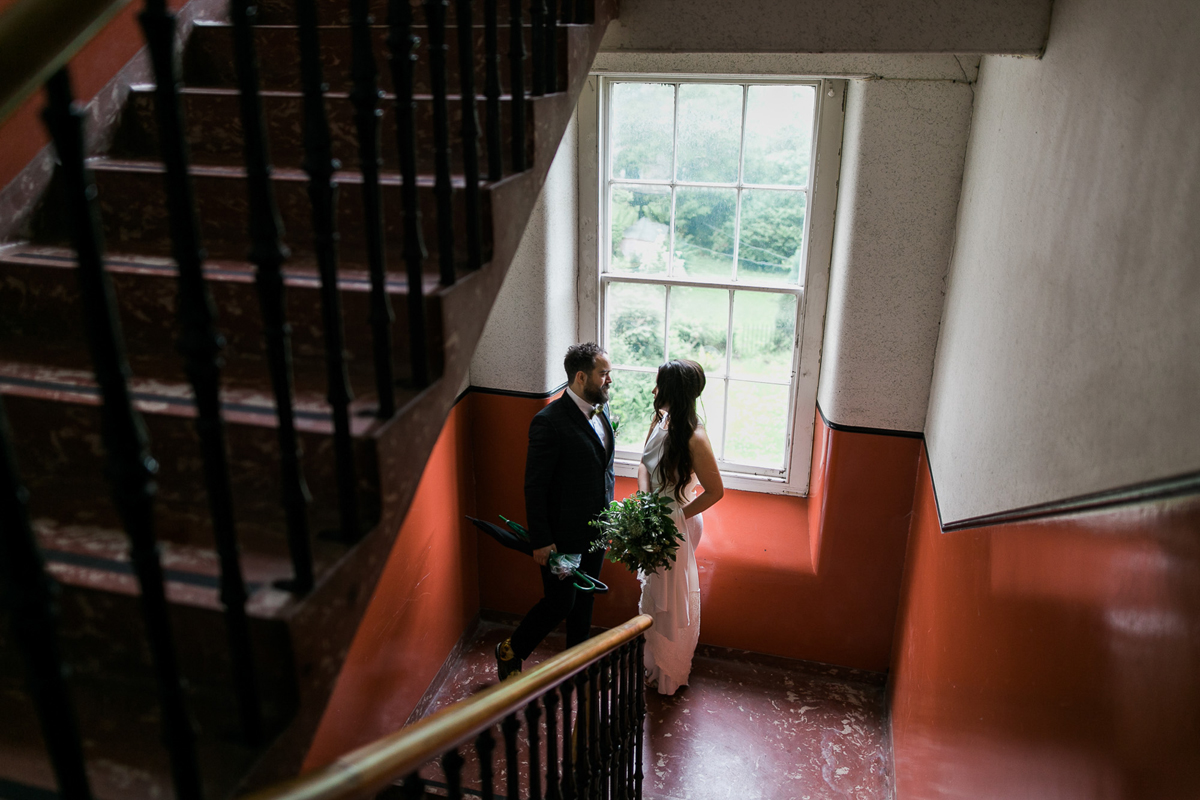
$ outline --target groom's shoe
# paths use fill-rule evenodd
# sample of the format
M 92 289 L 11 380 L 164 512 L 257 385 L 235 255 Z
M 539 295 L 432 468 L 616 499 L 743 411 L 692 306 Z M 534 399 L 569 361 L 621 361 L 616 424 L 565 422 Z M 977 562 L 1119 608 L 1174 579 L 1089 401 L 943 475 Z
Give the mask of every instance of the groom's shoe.
M 497 673 L 500 681 L 506 680 L 512 676 L 520 673 L 522 661 L 517 658 L 512 648 L 510 639 L 506 639 L 496 645 L 495 652 L 497 664 Z

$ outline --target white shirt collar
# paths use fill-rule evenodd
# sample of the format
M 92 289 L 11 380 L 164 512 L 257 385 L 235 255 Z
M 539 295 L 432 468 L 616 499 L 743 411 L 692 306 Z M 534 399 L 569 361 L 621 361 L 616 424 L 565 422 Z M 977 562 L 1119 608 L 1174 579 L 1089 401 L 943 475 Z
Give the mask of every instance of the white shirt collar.
M 568 386 L 566 389 L 566 393 L 575 403 L 586 417 L 590 420 L 592 417 L 593 404 L 589 403 L 575 393 Z

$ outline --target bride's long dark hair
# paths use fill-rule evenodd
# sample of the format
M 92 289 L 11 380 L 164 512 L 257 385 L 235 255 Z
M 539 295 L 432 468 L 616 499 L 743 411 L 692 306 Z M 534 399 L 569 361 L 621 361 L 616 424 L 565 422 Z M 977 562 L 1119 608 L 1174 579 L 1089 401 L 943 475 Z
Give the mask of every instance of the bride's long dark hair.
M 683 503 L 683 493 L 692 476 L 693 466 L 690 448 L 690 441 L 699 423 L 696 411 L 696 402 L 706 386 L 705 372 L 700 364 L 690 360 L 672 360 L 659 367 L 656 380 L 657 392 L 654 402 L 654 425 L 660 424 L 667 412 L 671 418 L 663 456 L 658 468 L 660 482 L 664 487 L 673 485 L 672 494 L 679 503 Z

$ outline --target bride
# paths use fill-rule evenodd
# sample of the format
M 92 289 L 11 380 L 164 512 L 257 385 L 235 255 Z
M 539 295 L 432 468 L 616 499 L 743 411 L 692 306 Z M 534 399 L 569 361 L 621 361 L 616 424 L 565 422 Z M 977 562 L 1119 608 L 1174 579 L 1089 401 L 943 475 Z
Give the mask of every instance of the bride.
M 641 576 L 642 592 L 638 611 L 653 616 L 656 624 L 646 632 L 645 664 L 648 681 L 662 694 L 671 695 L 681 686 L 687 685 L 699 633 L 700 615 L 699 577 L 695 554 L 704 529 L 701 513 L 721 499 L 724 490 L 711 443 L 696 414 L 696 402 L 707 382 L 701 365 L 691 360 L 673 360 L 659 367 L 654 392 L 654 416 L 638 469 L 638 490 L 658 492 L 670 498 L 676 527 L 686 536 L 678 549 L 674 565 Z M 697 486 L 704 490 L 697 495 Z

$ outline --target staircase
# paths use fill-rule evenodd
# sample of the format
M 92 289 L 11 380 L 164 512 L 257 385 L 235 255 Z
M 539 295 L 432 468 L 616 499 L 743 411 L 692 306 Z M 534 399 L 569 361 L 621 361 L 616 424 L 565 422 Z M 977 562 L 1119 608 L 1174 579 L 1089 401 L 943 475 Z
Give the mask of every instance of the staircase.
M 339 528 L 337 481 L 317 269 L 307 188 L 295 21 L 287 0 L 263 0 L 256 35 L 275 190 L 291 255 L 284 268 L 292 337 L 296 415 L 306 485 L 316 587 L 304 596 L 278 587 L 292 575 L 281 492 L 277 424 L 247 231 L 247 193 L 230 22 L 200 22 L 183 45 L 183 100 L 207 279 L 225 343 L 221 398 L 242 567 L 251 594 L 247 605 L 266 736 L 255 744 L 240 735 L 208 500 L 191 390 L 175 347 L 177 280 L 159 151 L 153 86 L 134 85 L 106 153 L 88 159 L 98 189 L 106 257 L 133 375 L 129 384 L 159 465 L 155 510 L 172 625 L 207 798 L 221 798 L 296 775 L 436 439 L 464 380 L 474 351 L 615 6 L 615 0 L 597 0 L 585 13 L 593 22 L 558 27 L 556 84 L 543 96 L 526 96 L 527 170 L 512 173 L 508 97 L 503 98 L 504 179 L 480 183 L 484 265 L 472 271 L 465 264 L 462 150 L 458 134 L 459 97 L 449 97 L 458 280 L 440 282 L 427 38 L 422 30 L 415 86 L 420 201 L 428 256 L 424 283 L 432 383 L 420 388 L 411 381 L 398 160 L 384 25 L 372 29 L 382 90 L 382 191 L 386 224 L 387 288 L 397 317 L 393 328 L 398 412 L 388 420 L 378 418 L 368 305 L 370 288 L 350 79 L 351 41 L 345 2 L 319 0 L 321 48 L 333 153 L 340 162 L 337 220 L 348 373 L 355 397 L 350 409 L 359 511 L 365 534 L 356 544 L 322 534 Z M 82 732 L 93 794 L 101 798 L 173 797 L 150 656 L 125 534 L 105 477 L 98 394 L 83 324 L 74 253 L 53 184 L 34 214 L 28 238 L 0 246 L 0 385 L 37 539 L 59 588 L 59 639 Z M 23 664 L 4 618 L 0 631 L 0 797 L 6 784 L 53 789 L 56 784 L 25 683 Z M 455 16 L 449 13 L 449 91 L 458 86 Z M 475 14 L 476 87 L 484 86 L 482 15 Z M 498 38 L 506 65 L 510 29 L 501 24 Z M 387 3 L 370 0 L 375 20 L 387 19 Z

